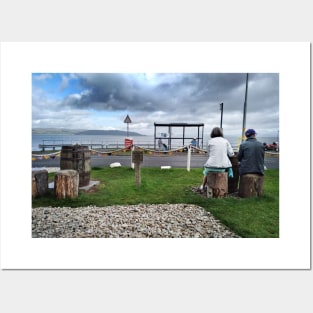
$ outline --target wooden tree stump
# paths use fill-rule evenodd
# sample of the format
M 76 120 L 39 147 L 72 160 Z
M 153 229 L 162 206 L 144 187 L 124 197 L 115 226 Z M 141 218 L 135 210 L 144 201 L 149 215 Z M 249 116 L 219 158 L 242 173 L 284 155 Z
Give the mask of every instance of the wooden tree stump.
M 239 177 L 238 158 L 236 153 L 233 157 L 229 157 L 230 161 L 231 161 L 233 173 L 233 177 L 228 177 L 228 192 L 229 194 L 234 193 L 238 191 Z
M 246 174 L 240 176 L 239 188 L 238 195 L 245 198 L 250 197 L 254 197 L 263 195 L 264 176 L 256 174 Z
M 56 173 L 54 181 L 54 193 L 55 197 L 59 199 L 64 198 L 74 198 L 78 196 L 79 184 L 79 175 L 78 171 L 74 170 L 61 170 Z
M 210 198 L 221 198 L 227 195 L 228 191 L 228 173 L 226 172 L 209 172 L 207 176 L 207 197 Z
M 32 197 L 42 196 L 46 194 L 48 191 L 48 171 L 46 170 L 34 170 L 36 171 L 32 171 Z

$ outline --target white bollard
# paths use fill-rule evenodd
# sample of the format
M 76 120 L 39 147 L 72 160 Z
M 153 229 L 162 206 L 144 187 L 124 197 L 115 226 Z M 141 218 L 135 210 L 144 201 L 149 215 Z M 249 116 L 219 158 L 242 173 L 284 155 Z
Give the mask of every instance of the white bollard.
M 132 162 L 133 156 L 134 155 L 132 155 L 135 148 L 133 147 L 135 146 L 132 146 L 131 151 L 131 168 L 134 169 L 135 167 L 134 163 Z
M 190 171 L 191 155 L 191 148 L 189 144 L 188 148 L 187 157 L 187 171 Z

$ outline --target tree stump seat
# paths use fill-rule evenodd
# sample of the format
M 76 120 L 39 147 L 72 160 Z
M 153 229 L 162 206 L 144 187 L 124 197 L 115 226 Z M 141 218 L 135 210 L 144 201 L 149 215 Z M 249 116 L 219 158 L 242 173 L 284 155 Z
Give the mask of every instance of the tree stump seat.
M 78 197 L 79 183 L 79 175 L 78 171 L 74 170 L 61 170 L 56 173 L 54 180 L 54 193 L 55 197 L 59 199 L 66 198 L 73 198 Z
M 42 196 L 45 195 L 48 191 L 48 171 L 44 169 L 42 170 L 36 170 L 32 171 L 32 197 L 34 198 L 38 196 Z
M 226 172 L 209 172 L 207 176 L 207 197 L 210 198 L 220 198 L 225 197 L 228 193 L 228 173 Z
M 240 176 L 239 188 L 238 195 L 241 197 L 245 198 L 261 196 L 263 195 L 264 176 L 263 176 L 259 174 L 245 174 Z
M 233 157 L 229 157 L 230 161 L 231 161 L 233 173 L 233 177 L 228 177 L 228 194 L 230 194 L 238 192 L 239 176 L 239 166 L 238 162 L 237 151 Z

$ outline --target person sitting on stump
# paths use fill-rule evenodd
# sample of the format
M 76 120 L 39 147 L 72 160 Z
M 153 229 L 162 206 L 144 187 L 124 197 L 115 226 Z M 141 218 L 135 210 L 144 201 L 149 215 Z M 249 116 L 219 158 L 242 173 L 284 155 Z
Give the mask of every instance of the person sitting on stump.
M 223 137 L 223 130 L 217 126 L 212 129 L 210 136 L 212 138 L 208 140 L 208 149 L 207 147 L 208 158 L 204 166 L 203 176 L 204 175 L 202 184 L 199 189 L 201 192 L 205 188 L 207 181 L 207 176 L 209 172 L 223 172 L 228 171 L 228 175 L 233 178 L 232 165 L 228 157 L 234 156 L 234 152 L 231 145 L 228 140 Z
M 248 129 L 245 133 L 246 139 L 240 146 L 238 154 L 239 168 L 239 175 L 252 174 L 264 175 L 264 153 L 265 155 L 263 144 L 256 139 L 256 131 L 253 129 Z

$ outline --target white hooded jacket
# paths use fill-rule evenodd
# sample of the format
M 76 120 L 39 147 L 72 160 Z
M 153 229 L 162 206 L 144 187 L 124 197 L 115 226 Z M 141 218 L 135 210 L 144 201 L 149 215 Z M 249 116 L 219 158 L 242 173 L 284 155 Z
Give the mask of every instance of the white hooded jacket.
M 222 137 L 214 137 L 208 141 L 208 147 L 207 151 L 208 153 L 208 159 L 205 164 L 204 166 L 206 167 L 219 168 L 227 168 L 232 167 L 232 165 L 228 157 L 229 156 L 230 157 L 234 156 L 234 152 L 228 140 Z

